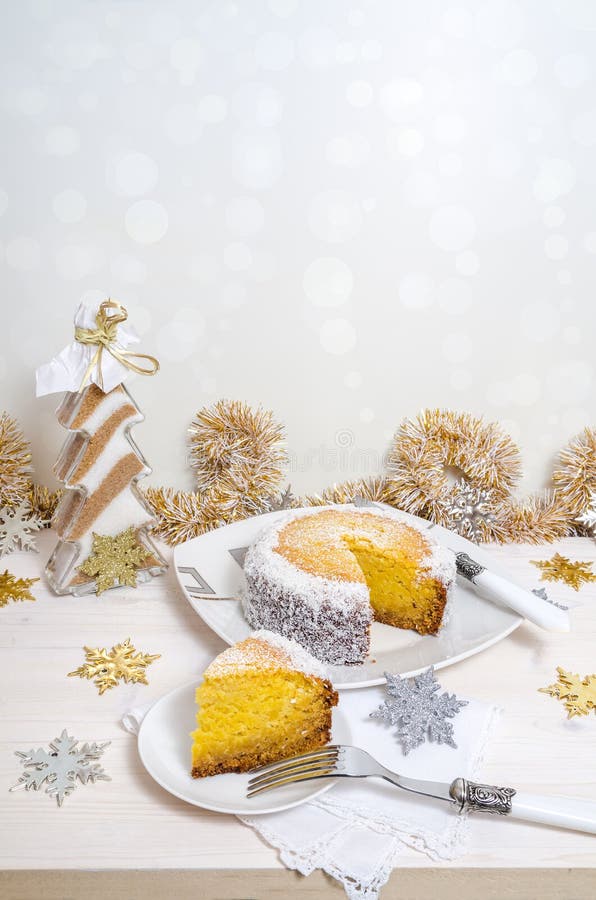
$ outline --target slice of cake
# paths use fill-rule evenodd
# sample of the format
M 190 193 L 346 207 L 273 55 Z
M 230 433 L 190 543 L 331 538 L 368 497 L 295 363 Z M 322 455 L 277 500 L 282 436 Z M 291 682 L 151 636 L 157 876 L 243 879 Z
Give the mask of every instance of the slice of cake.
M 372 620 L 424 634 L 435 634 L 446 619 L 446 606 L 455 576 L 454 556 L 424 531 L 389 511 L 346 506 L 293 511 L 264 532 L 248 550 L 244 565 L 246 580 L 243 602 L 245 616 L 252 627 L 269 629 L 297 641 L 319 659 L 334 665 L 362 664 L 369 649 Z
M 245 772 L 255 767 L 309 751 L 323 746 L 330 740 L 332 707 L 338 704 L 338 696 L 327 677 L 325 668 L 297 643 L 267 631 L 260 631 L 219 654 L 204 672 L 203 679 L 196 692 L 198 728 L 192 734 L 192 776 L 196 778 L 228 772 Z

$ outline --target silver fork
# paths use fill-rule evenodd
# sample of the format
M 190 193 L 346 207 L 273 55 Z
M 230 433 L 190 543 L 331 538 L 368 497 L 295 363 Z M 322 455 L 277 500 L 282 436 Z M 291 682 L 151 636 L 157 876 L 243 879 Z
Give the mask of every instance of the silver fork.
M 466 810 L 487 812 L 596 834 L 596 802 L 564 797 L 553 797 L 518 792 L 512 788 L 481 784 L 459 777 L 449 784 L 404 777 L 386 768 L 365 751 L 355 747 L 344 745 L 329 745 L 317 750 L 252 770 L 247 789 L 247 798 L 293 783 L 326 778 L 358 778 L 377 777 L 409 792 L 447 801 L 459 812 Z

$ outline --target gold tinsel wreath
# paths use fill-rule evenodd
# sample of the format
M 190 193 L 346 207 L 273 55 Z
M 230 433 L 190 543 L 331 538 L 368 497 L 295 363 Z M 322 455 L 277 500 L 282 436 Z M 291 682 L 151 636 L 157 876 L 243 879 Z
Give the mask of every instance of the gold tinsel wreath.
M 283 426 L 275 421 L 272 412 L 260 408 L 254 409 L 239 401 L 220 400 L 211 406 L 200 410 L 189 428 L 191 465 L 194 470 L 199 494 L 214 488 L 222 495 L 224 503 L 231 502 L 248 515 L 261 511 L 264 503 L 274 498 L 278 493 L 287 459 Z
M 405 419 L 396 433 L 387 463 L 387 478 L 392 490 L 392 504 L 400 509 L 429 519 L 439 524 L 449 524 L 448 508 L 455 498 L 457 488 L 447 474 L 451 471 L 473 486 L 488 492 L 497 504 L 510 494 L 522 474 L 520 451 L 511 438 L 495 423 L 486 423 L 480 418 L 464 412 L 460 413 L 439 409 L 425 409 L 414 419 Z
M 555 491 L 561 505 L 567 509 L 572 520 L 575 520 L 586 511 L 590 504 L 592 494 L 596 493 L 596 428 L 586 427 L 581 434 L 572 439 L 568 445 L 560 452 L 558 468 L 554 472 L 552 478 Z
M 30 483 L 31 465 L 31 457 L 30 446 L 18 424 L 6 411 L 0 415 L 0 508 L 7 506 L 12 507 L 26 500 Z

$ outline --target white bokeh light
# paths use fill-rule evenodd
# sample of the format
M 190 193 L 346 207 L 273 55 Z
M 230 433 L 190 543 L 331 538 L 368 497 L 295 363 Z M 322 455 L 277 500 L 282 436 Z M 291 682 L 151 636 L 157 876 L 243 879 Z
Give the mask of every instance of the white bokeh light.
M 538 64 L 534 54 L 525 49 L 515 49 L 508 53 L 501 62 L 500 69 L 502 79 L 508 84 L 515 87 L 521 87 L 526 85 L 533 81 L 538 71 Z
M 8 241 L 5 248 L 5 258 L 8 265 L 12 268 L 23 272 L 35 270 L 39 266 L 41 257 L 41 250 L 38 241 L 33 238 L 26 236 L 17 236 Z
M 199 140 L 202 130 L 202 124 L 199 119 L 198 113 L 196 107 L 190 103 L 178 104 L 173 106 L 166 112 L 164 120 L 164 130 L 166 135 L 174 144 L 182 147 L 189 146 Z
M 224 265 L 232 271 L 237 272 L 246 271 L 251 267 L 252 261 L 252 254 L 249 247 L 240 242 L 235 242 L 227 245 L 224 249 L 223 255 Z
M 204 334 L 206 327 L 205 318 L 197 308 L 181 307 L 167 323 L 157 331 L 156 336 L 159 358 L 168 360 L 173 363 L 178 363 L 190 357 L 195 351 Z
M 294 58 L 294 42 L 291 37 L 286 34 L 279 32 L 265 32 L 258 37 L 255 46 L 255 58 L 259 66 L 264 69 L 276 72 L 287 68 L 292 62 Z
M 344 377 L 344 384 L 353 391 L 361 387 L 363 383 L 363 377 L 361 373 L 357 371 L 349 371 Z
M 318 195 L 311 201 L 308 216 L 309 226 L 316 237 L 323 241 L 331 243 L 342 243 L 349 240 L 358 234 L 362 225 L 362 213 L 358 201 L 351 195 L 344 191 L 327 191 Z
M 424 138 L 422 134 L 418 129 L 411 127 L 403 127 L 395 129 L 389 129 L 387 139 L 388 147 L 391 153 L 396 156 L 410 157 L 414 157 L 421 153 L 424 147 Z
M 382 110 L 389 118 L 402 122 L 405 116 L 410 114 L 410 108 L 420 102 L 423 96 L 423 88 L 421 83 L 414 79 L 402 78 L 386 83 L 381 89 L 379 95 L 379 102 Z
M 169 220 L 167 212 L 161 204 L 151 200 L 140 200 L 130 206 L 126 212 L 125 221 L 126 231 L 133 240 L 142 244 L 150 244 L 158 242 L 167 232 Z
M 55 195 L 52 201 L 52 207 L 54 214 L 59 221 L 66 224 L 72 224 L 80 221 L 84 218 L 87 208 L 87 203 L 86 199 L 82 193 L 75 189 L 69 188 Z
M 453 333 L 445 336 L 442 342 L 442 355 L 448 361 L 454 363 L 459 363 L 465 361 L 471 356 L 473 347 L 471 338 L 468 334 L 462 333 Z
M 439 284 L 437 292 L 437 299 L 440 307 L 449 314 L 460 315 L 466 312 L 473 305 L 473 293 L 469 283 L 457 278 L 454 277 L 446 279 Z
M 322 348 L 328 353 L 335 355 L 341 355 L 346 353 L 353 349 L 356 344 L 357 337 L 355 328 L 349 321 L 343 318 L 338 318 L 325 321 L 319 330 L 319 338 Z
M 349 299 L 354 285 L 354 279 L 352 271 L 344 261 L 334 257 L 322 257 L 315 260 L 306 268 L 303 279 L 303 286 L 306 296 L 314 306 L 323 307 L 339 307 Z
M 245 134 L 238 137 L 233 146 L 232 171 L 237 181 L 244 187 L 255 190 L 270 188 L 279 180 L 283 170 L 283 164 L 281 144 L 279 137 L 269 132 Z
M 120 155 L 113 161 L 113 182 L 117 192 L 130 197 L 141 196 L 151 191 L 158 183 L 158 167 L 155 161 L 145 153 L 130 151 Z M 108 184 L 110 180 L 108 175 Z
M 94 245 L 73 243 L 60 247 L 56 253 L 55 259 L 56 271 L 61 278 L 67 281 L 76 281 L 97 273 L 103 264 L 103 251 Z
M 552 339 L 558 334 L 560 327 L 560 312 L 554 304 L 540 301 L 535 301 L 521 308 L 520 317 L 520 331 L 525 338 L 532 342 L 540 343 Z
M 434 301 L 434 281 L 432 277 L 425 273 L 413 272 L 405 275 L 401 280 L 399 284 L 398 294 L 401 304 L 405 307 L 411 309 L 423 309 L 432 305 Z
M 576 180 L 576 174 L 574 166 L 567 160 L 554 158 L 542 161 L 537 176 L 534 182 L 534 193 L 537 199 L 549 204 L 570 192 L 574 187 Z
M 369 82 L 358 80 L 350 83 L 346 90 L 346 97 L 349 104 L 355 107 L 360 108 L 368 106 L 372 101 L 374 97 L 374 90 L 372 86 Z
M 587 81 L 591 73 L 591 64 L 584 54 L 577 52 L 570 52 L 558 58 L 555 63 L 554 69 L 556 77 L 560 84 L 566 88 L 574 89 L 579 87 Z
M 238 235 L 247 237 L 255 235 L 263 229 L 265 218 L 265 212 L 263 206 L 256 198 L 248 196 L 240 196 L 228 201 L 225 212 L 226 223 L 228 230 Z
M 281 121 L 284 107 L 284 98 L 281 92 L 269 85 L 258 82 L 249 82 L 241 86 L 233 95 L 231 105 L 232 112 L 239 121 L 249 128 L 256 126 L 265 127 L 273 127 Z
M 146 281 L 148 272 L 147 266 L 144 262 L 133 256 L 126 254 L 121 254 L 111 261 L 110 267 L 114 276 L 130 284 L 142 284 Z
M 462 251 L 473 239 L 476 232 L 476 226 L 473 214 L 468 209 L 453 205 L 439 208 L 431 215 L 429 226 L 429 234 L 434 244 L 443 250 L 450 251 Z
M 582 146 L 587 147 L 593 147 L 596 143 L 596 111 L 590 110 L 579 115 L 572 123 L 572 133 L 575 141 Z
M 473 251 L 467 250 L 458 254 L 456 258 L 456 269 L 459 274 L 470 277 L 476 275 L 480 268 L 480 261 L 478 255 Z
M 370 145 L 367 139 L 361 134 L 353 133 L 344 135 L 337 136 L 329 140 L 325 149 L 325 154 L 326 158 L 331 164 L 348 168 L 356 168 L 364 164 L 368 159 L 370 152 Z
M 198 104 L 198 116 L 201 122 L 208 124 L 217 124 L 222 122 L 226 119 L 228 106 L 227 101 L 224 97 L 214 94 L 210 94 L 202 97 Z
M 81 143 L 79 133 L 71 126 L 61 125 L 63 126 L 55 126 L 49 129 L 45 137 L 45 148 L 48 153 L 57 156 L 68 156 L 74 154 L 80 149 Z
M 565 258 L 568 252 L 569 246 L 568 240 L 564 235 L 554 234 L 546 238 L 544 245 L 545 254 L 549 259 L 558 260 Z

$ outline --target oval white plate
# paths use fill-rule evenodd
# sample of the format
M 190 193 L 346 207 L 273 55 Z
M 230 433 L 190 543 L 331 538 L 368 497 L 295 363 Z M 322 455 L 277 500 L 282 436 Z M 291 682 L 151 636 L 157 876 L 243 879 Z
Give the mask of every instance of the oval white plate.
M 329 790 L 335 782 L 332 778 L 285 786 L 250 799 L 245 796 L 250 775 L 231 773 L 196 779 L 191 777 L 191 732 L 196 726 L 195 680 L 171 691 L 154 704 L 142 721 L 138 737 L 138 747 L 141 760 L 146 769 L 156 782 L 173 795 L 191 804 L 217 812 L 240 815 L 252 815 L 276 812 L 299 805 Z M 351 744 L 351 734 L 346 718 L 335 708 L 333 712 L 332 743 Z
M 481 651 L 507 636 L 521 623 L 522 618 L 512 611 L 498 606 L 480 597 L 469 583 L 458 576 L 450 619 L 437 635 L 424 636 L 378 623 L 372 624 L 370 653 L 363 665 L 328 667 L 335 689 L 359 688 L 384 683 L 384 671 L 407 676 L 416 674 L 432 665 L 440 669 Z M 269 513 L 216 529 L 176 547 L 174 553 L 176 575 L 184 593 L 197 613 L 229 645 L 247 637 L 252 630 L 244 617 L 240 602 L 236 600 L 213 600 L 198 598 L 195 594 L 212 592 L 219 596 L 238 596 L 244 581 L 241 550 L 249 545 L 262 529 L 284 515 L 284 511 Z M 443 528 L 402 512 L 394 511 L 399 517 L 428 529 L 432 536 L 451 549 L 466 550 L 474 560 L 507 578 L 509 574 L 481 547 Z

